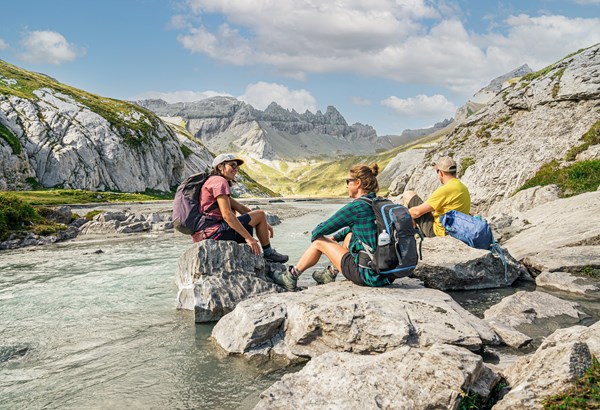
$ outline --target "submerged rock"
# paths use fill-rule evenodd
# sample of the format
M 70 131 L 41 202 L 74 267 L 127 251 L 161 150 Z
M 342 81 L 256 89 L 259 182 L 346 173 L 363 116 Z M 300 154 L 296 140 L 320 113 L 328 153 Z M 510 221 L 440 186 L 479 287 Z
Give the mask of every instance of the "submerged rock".
M 543 329 L 548 333 L 558 328 L 579 323 L 587 315 L 576 308 L 580 306 L 575 302 L 567 301 L 544 292 L 536 291 L 531 292 L 521 291 L 503 299 L 500 303 L 491 307 L 484 312 L 484 319 L 489 322 L 493 321 L 506 325 L 530 336 L 539 334 L 542 330 L 540 326 L 543 322 L 545 328 L 553 328 L 549 331 Z
M 248 356 L 282 356 L 289 359 L 314 357 L 329 351 L 351 352 L 361 354 L 380 353 L 396 349 L 401 346 L 429 346 L 435 343 L 453 344 L 477 351 L 484 345 L 500 343 L 498 337 L 485 322 L 466 311 L 448 295 L 437 290 L 420 287 L 403 287 L 396 285 L 383 288 L 359 287 L 346 280 L 321 286 L 310 287 L 306 291 L 273 295 L 265 295 L 241 302 L 232 312 L 222 318 L 213 329 L 212 336 L 220 346 L 230 353 L 241 354 Z
M 486 399 L 501 377 L 485 366 L 481 357 L 463 348 L 444 344 L 435 344 L 426 349 L 406 346 L 378 355 L 361 355 L 348 353 L 330 352 L 313 359 L 299 372 L 287 375 L 261 394 L 261 399 L 255 409 L 390 409 L 394 408 L 411 409 L 457 409 L 462 399 L 461 392 L 477 393 L 481 399 Z
M 251 253 L 248 246 L 244 244 L 238 244 L 232 241 L 222 241 L 206 240 L 195 244 L 180 257 L 176 272 L 176 280 L 179 290 L 177 297 L 178 309 L 195 310 L 195 322 L 206 322 L 219 320 L 222 316 L 232 311 L 238 303 L 250 297 L 270 293 L 281 292 L 282 288 L 273 283 L 270 278 L 272 271 L 285 269 L 283 264 L 269 263 L 261 256 L 257 256 Z
M 509 286 L 522 275 L 526 274 L 525 268 L 511 257 L 508 251 L 504 250 L 504 255 L 507 263 L 506 272 L 501 258 L 488 251 L 472 248 L 460 241 L 449 236 L 443 237 L 425 238 L 422 247 L 423 259 L 419 261 L 414 275 L 423 281 L 427 287 L 443 290 L 462 290 L 495 288 Z

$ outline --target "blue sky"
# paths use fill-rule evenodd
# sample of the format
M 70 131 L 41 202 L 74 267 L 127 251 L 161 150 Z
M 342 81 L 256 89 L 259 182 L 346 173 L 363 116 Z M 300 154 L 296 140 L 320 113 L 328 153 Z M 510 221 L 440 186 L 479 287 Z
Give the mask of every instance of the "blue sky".
M 426 127 L 449 116 L 473 94 L 492 79 L 526 63 L 535 71 L 577 50 L 600 42 L 600 0 L 511 0 L 507 1 L 427 0 L 121 0 L 27 0 L 5 1 L 1 3 L 0 59 L 30 70 L 45 73 L 60 81 L 104 96 L 121 99 L 162 98 L 171 102 L 196 100 L 219 94 L 235 96 L 262 110 L 273 100 L 288 109 L 323 111 L 330 105 L 336 106 L 349 123 L 358 122 L 374 126 L 379 135 L 398 134 L 404 129 Z

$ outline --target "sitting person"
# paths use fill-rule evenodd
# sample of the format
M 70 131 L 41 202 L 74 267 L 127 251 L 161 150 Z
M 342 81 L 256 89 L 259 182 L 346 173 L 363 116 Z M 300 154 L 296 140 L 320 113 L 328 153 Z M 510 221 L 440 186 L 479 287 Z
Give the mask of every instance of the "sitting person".
M 224 240 L 232 240 L 238 243 L 247 243 L 255 255 L 261 255 L 261 250 L 266 261 L 284 263 L 288 261 L 288 256 L 279 253 L 271 247 L 269 238 L 273 238 L 273 228 L 267 223 L 266 214 L 261 210 L 251 210 L 230 196 L 230 187 L 236 176 L 239 167 L 245 162 L 231 154 L 219 154 L 212 163 L 213 169 L 211 174 L 202 187 L 200 197 L 200 211 L 204 213 L 201 229 L 193 234 L 192 238 L 195 243 L 205 239 Z M 255 227 L 258 240 L 252 236 Z M 242 215 L 236 218 L 236 212 Z
M 349 280 L 356 284 L 364 286 L 384 286 L 390 284 L 395 279 L 375 274 L 370 268 L 359 266 L 359 253 L 363 259 L 365 248 L 363 244 L 367 244 L 371 249 L 375 249 L 378 234 L 375 216 L 370 204 L 362 200 L 355 200 L 345 205 L 324 222 L 319 223 L 312 232 L 311 244 L 302 256 L 295 266 L 289 266 L 287 271 L 274 273 L 274 282 L 291 291 L 296 290 L 298 277 L 307 269 L 315 265 L 323 254 L 328 257 L 333 266 L 329 266 L 321 272 L 317 271 L 313 273 L 313 278 L 320 284 L 334 281 L 339 271 Z M 349 198 L 358 198 L 363 197 L 374 199 L 378 190 L 378 183 L 376 178 L 379 168 L 376 163 L 369 167 L 363 164 L 359 164 L 352 167 L 349 172 L 349 177 L 346 181 Z M 343 246 L 337 243 L 343 240 Z M 334 233 L 334 237 L 326 237 Z
M 440 216 L 451 210 L 455 210 L 469 215 L 471 205 L 470 194 L 466 186 L 456 177 L 457 171 L 457 166 L 455 161 L 451 158 L 446 156 L 439 159 L 438 163 L 433 167 L 442 186 L 436 189 L 425 202 L 413 191 L 406 191 L 403 195 L 403 203 L 408 209 L 415 223 L 426 237 L 445 236 L 446 234 L 444 229 L 440 222 Z

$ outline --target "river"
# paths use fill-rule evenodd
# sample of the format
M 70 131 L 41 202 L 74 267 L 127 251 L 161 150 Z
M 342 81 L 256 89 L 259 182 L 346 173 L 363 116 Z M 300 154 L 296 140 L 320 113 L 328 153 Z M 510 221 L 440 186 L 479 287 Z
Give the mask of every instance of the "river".
M 192 244 L 189 237 L 175 233 L 125 235 L 117 238 L 79 237 L 74 241 L 47 246 L 0 252 L 0 408 L 13 409 L 62 409 L 135 408 L 216 409 L 251 408 L 257 403 L 260 393 L 290 370 L 254 364 L 240 357 L 228 357 L 209 339 L 213 324 L 195 325 L 193 312 L 176 310 L 174 277 L 177 258 Z M 293 205 L 309 212 L 299 217 L 288 217 L 275 227 L 274 245 L 280 252 L 289 254 L 291 262 L 295 262 L 309 243 L 308 231 L 340 206 L 339 201 L 299 202 Z M 491 292 L 482 303 L 487 306 L 515 290 L 508 289 L 501 292 Z M 309 286 L 313 284 L 310 273 L 303 275 L 300 284 Z M 472 302 L 472 294 L 463 294 L 458 297 Z M 473 308 L 481 310 L 483 304 L 476 301 Z

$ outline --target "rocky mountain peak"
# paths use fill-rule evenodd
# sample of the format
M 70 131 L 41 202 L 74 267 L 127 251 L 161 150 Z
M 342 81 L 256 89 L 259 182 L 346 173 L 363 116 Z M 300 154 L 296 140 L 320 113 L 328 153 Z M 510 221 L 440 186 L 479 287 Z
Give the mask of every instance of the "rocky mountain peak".
M 344 118 L 334 106 L 328 106 L 326 112 L 324 116 L 327 122 L 328 123 L 332 125 L 339 125 L 346 126 L 348 125 L 345 119 Z

